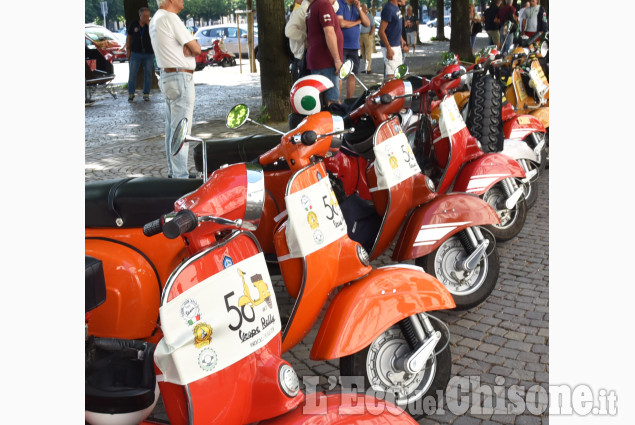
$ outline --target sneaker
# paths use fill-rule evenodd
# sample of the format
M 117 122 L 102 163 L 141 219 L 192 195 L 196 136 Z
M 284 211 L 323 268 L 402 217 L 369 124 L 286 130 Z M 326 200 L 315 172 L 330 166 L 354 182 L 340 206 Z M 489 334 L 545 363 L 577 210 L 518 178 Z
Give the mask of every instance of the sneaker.
M 134 94 L 129 94 L 128 98 L 128 102 L 132 102 L 135 96 Z
M 367 70 L 366 73 L 367 74 L 371 74 L 372 73 L 371 70 Z
M 149 94 L 143 94 L 143 100 L 145 101 L 149 101 L 150 99 L 150 98 Z

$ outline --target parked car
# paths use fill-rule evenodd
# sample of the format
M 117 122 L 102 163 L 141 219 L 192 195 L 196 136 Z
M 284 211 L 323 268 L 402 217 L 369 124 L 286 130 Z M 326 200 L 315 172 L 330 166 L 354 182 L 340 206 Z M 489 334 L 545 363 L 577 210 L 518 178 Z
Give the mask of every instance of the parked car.
M 444 26 L 450 26 L 451 16 L 444 16 Z M 430 27 L 436 27 L 437 25 L 437 19 L 432 19 L 434 20 L 429 21 L 426 25 Z
M 224 46 L 228 52 L 237 56 L 239 52 L 238 39 L 238 30 L 235 25 L 227 24 L 222 25 L 216 25 L 200 27 L 194 35 L 197 39 L 202 48 L 211 47 L 214 40 L 224 38 Z M 248 47 L 247 42 L 248 29 L 246 25 L 240 25 L 240 50 L 243 55 L 247 56 Z M 254 27 L 254 50 L 257 58 L 258 46 L 258 36 L 257 27 Z
M 106 56 L 106 53 L 110 53 L 114 60 L 122 61 L 126 61 L 127 57 L 125 49 L 125 40 L 123 45 L 114 34 L 105 27 L 93 24 L 85 24 L 85 35 L 95 44 L 102 55 Z

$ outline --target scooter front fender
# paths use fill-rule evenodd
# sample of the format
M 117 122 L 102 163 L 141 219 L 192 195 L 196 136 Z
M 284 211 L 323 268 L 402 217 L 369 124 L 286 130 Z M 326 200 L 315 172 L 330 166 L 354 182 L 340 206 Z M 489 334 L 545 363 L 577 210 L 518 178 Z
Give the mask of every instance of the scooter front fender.
M 526 142 L 522 140 L 513 139 L 506 139 L 504 142 L 504 147 L 501 153 L 510 157 L 516 160 L 524 159 L 529 160 L 535 162 L 539 162 L 537 154 L 528 146 Z
M 522 140 L 530 134 L 536 132 L 540 132 L 545 133 L 546 131 L 545 127 L 539 118 L 533 115 L 527 114 L 522 115 L 517 115 L 504 123 L 504 135 L 505 139 L 511 139 Z M 548 110 L 547 112 L 547 118 L 548 116 Z
M 500 221 L 496 213 L 490 205 L 476 196 L 463 193 L 453 193 L 439 196 L 432 201 L 419 208 L 411 214 L 404 226 L 394 249 L 392 259 L 398 261 L 404 261 L 424 256 L 432 252 L 440 246 L 446 239 L 468 227 L 499 223 Z
M 355 353 L 366 347 L 382 333 L 391 326 L 403 319 L 420 312 L 454 308 L 455 304 L 450 293 L 437 279 L 426 273 L 419 267 L 408 265 L 395 265 L 375 269 L 368 275 L 344 287 L 335 297 L 327 311 L 313 345 L 310 357 L 315 360 L 325 360 L 337 358 Z
M 362 393 L 346 393 L 336 394 L 312 393 L 306 395 L 306 401 L 300 406 L 287 414 L 259 423 L 263 425 L 297 425 L 320 424 L 356 425 L 413 425 L 418 424 L 412 417 L 391 403 Z
M 497 183 L 507 178 L 513 177 L 523 179 L 526 177 L 525 173 L 521 165 L 514 159 L 506 155 L 499 153 L 489 153 L 473 160 L 462 168 L 457 178 L 453 188 L 453 192 L 464 192 L 480 196 L 486 192 Z

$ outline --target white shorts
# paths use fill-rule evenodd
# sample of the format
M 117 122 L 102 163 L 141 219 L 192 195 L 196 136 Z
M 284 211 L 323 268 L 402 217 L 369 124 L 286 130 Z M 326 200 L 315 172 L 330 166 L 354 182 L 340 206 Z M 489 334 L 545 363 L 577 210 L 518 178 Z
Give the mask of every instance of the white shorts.
M 394 53 L 392 61 L 386 58 L 387 50 L 384 46 L 381 49 L 384 60 L 385 68 L 385 75 L 394 75 L 397 67 L 403 63 L 402 51 L 401 46 L 391 46 Z
M 417 34 L 414 30 L 413 32 L 407 32 L 406 35 L 407 39 L 406 40 L 408 45 L 411 46 L 416 44 L 417 40 Z

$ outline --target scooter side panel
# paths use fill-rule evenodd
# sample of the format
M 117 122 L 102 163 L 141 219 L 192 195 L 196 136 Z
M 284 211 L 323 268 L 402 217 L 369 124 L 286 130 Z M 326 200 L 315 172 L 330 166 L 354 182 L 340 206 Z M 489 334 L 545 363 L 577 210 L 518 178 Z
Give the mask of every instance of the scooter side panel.
M 366 425 L 414 425 L 418 423 L 401 409 L 386 401 L 360 393 L 350 394 L 334 394 L 312 393 L 307 395 L 305 402 L 294 410 L 282 416 L 260 423 L 260 425 L 305 425 L 309 424 Z
M 436 279 L 417 267 L 397 265 L 373 270 L 369 275 L 340 290 L 330 305 L 314 342 L 310 357 L 315 360 L 325 360 L 337 358 L 352 354 L 366 347 L 380 334 L 399 321 L 414 314 L 426 311 L 455 308 L 455 304 L 452 297 L 445 287 Z
M 524 115 L 517 115 L 504 123 L 504 135 L 505 139 L 523 140 L 530 134 L 536 132 L 546 132 L 545 126 L 542 124 L 541 120 L 533 115 L 526 114 Z
M 479 195 L 483 194 L 498 182 L 510 177 L 522 178 L 526 177 L 524 170 L 521 166 L 515 159 L 499 153 L 489 153 L 468 163 L 461 169 L 459 174 L 453 187 L 453 192 L 464 192 Z
M 88 324 L 91 334 L 97 337 L 107 337 L 127 339 L 143 339 L 149 337 L 157 327 L 159 308 L 161 285 L 160 277 L 154 263 L 141 251 L 130 245 L 123 244 L 115 240 L 87 239 L 85 243 L 85 253 L 101 260 L 103 264 L 107 295 L 104 303 L 92 311 Z
M 391 259 L 398 261 L 404 261 L 425 256 L 437 249 L 446 239 L 468 227 L 499 223 L 500 221 L 496 213 L 489 204 L 476 196 L 462 193 L 454 193 L 445 195 L 440 195 L 434 200 L 419 208 L 408 218 L 397 242 Z

